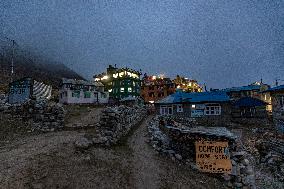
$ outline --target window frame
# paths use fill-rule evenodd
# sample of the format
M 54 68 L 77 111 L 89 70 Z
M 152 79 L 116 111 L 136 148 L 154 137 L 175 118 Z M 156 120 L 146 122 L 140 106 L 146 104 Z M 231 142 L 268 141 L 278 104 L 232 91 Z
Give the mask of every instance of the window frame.
M 212 116 L 210 115 L 216 116 L 221 115 L 222 110 L 221 105 L 217 105 L 218 104 L 214 105 L 206 105 L 204 111 L 204 115 L 205 115 Z

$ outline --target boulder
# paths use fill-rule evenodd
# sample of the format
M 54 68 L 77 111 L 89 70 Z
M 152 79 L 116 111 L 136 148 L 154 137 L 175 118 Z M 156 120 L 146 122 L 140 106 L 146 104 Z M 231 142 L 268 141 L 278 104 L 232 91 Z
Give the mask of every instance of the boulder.
M 77 149 L 82 150 L 88 149 L 92 144 L 93 143 L 86 138 L 84 137 L 82 137 L 80 138 L 77 140 L 76 140 L 74 144 Z

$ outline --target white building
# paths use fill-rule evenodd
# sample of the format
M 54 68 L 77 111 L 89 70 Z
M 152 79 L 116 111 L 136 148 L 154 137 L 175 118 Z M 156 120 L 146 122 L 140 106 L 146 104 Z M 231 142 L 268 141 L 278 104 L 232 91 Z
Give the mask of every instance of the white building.
M 71 79 L 67 79 L 63 78 L 62 80 L 62 84 L 59 93 L 59 102 L 65 104 L 103 104 L 108 103 L 108 100 L 109 96 L 107 92 L 104 92 L 104 85 L 100 82 L 87 81 L 81 80 Z

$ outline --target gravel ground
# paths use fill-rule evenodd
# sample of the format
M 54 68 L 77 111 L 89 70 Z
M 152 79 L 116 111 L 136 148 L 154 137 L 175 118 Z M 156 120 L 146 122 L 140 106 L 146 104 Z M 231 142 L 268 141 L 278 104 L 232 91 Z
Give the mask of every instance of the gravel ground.
M 74 147 L 73 142 L 91 130 L 63 131 L 23 137 L 15 141 L 11 141 L 0 148 L 0 188 L 32 188 L 36 189 L 45 188 L 105 188 L 203 188 L 223 188 L 223 183 L 215 178 L 192 170 L 168 159 L 158 154 L 146 143 L 147 139 L 146 120 L 141 125 L 134 130 L 128 138 L 122 143 L 110 148 L 93 147 L 84 152 L 78 152 Z

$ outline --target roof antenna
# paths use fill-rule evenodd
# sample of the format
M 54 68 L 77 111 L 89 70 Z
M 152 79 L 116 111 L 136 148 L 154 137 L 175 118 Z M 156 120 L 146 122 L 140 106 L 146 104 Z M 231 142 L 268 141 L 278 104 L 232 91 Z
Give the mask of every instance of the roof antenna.
M 205 83 L 204 84 L 204 89 L 206 93 L 207 91 L 207 87 Z

